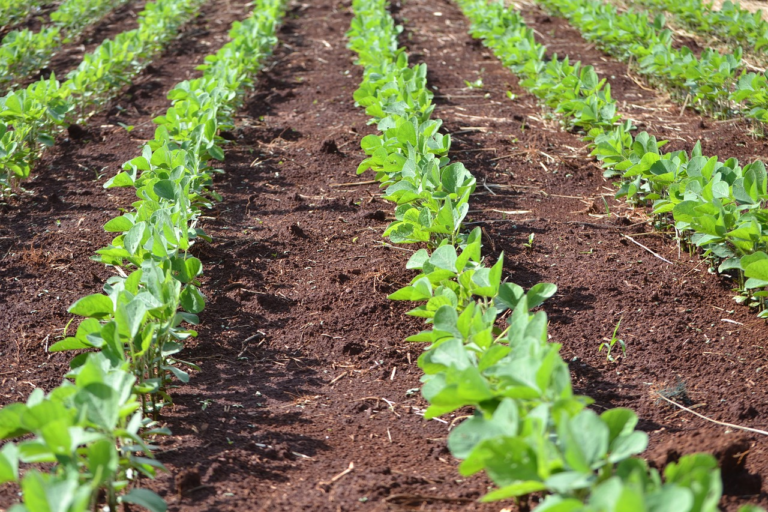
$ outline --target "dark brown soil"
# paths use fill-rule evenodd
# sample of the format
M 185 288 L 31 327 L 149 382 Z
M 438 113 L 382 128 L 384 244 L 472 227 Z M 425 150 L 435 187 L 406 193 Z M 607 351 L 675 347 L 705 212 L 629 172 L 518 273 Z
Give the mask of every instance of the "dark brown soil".
M 406 305 L 389 302 L 385 297 L 412 277 L 403 270 L 410 252 L 383 248 L 378 243 L 393 207 L 379 199 L 376 185 L 348 185 L 371 177 L 354 175 L 360 159 L 359 139 L 373 130 L 351 97 L 362 76 L 343 37 L 351 18 L 349 4 L 327 0 L 293 6 L 279 35 L 282 43 L 242 112 L 218 188 L 225 200 L 203 220 L 215 242 L 194 247 L 205 266 L 204 290 L 209 298 L 197 339 L 190 343 L 185 356 L 203 367 L 189 385 L 173 390 L 175 404 L 164 416 L 174 435 L 161 441 L 159 456 L 171 473 L 148 485 L 162 494 L 174 510 L 498 510 L 502 507 L 475 503 L 490 484 L 482 478 L 462 478 L 444 445 L 449 424 L 423 420 L 416 359 L 422 348 L 401 341 L 422 327 L 420 321 L 405 316 Z M 744 503 L 768 504 L 761 476 L 768 472 L 764 438 L 714 425 L 664 404 L 655 393 L 663 391 L 711 418 L 757 428 L 766 428 L 765 323 L 730 300 L 729 282 L 707 272 L 705 263 L 678 250 L 670 238 L 650 232 L 644 211 L 633 211 L 611 198 L 613 187 L 584 153 L 579 136 L 561 132 L 489 52 L 466 35 L 467 23 L 452 3 L 411 0 L 396 11 L 409 29 L 403 38 L 415 61 L 427 61 L 445 129 L 455 135 L 453 157 L 464 162 L 480 182 L 470 216 L 487 233 L 486 252 L 493 259 L 504 251 L 509 279 L 526 286 L 542 281 L 556 282 L 561 290 L 549 304 L 552 340 L 563 344 L 579 392 L 595 397 L 597 409 L 624 405 L 637 410 L 652 441 L 646 457 L 658 466 L 694 450 L 716 453 L 724 469 L 727 510 Z M 47 154 L 26 194 L 0 210 L 1 359 L 6 364 L 0 387 L 3 404 L 24 399 L 35 385 L 48 389 L 61 381 L 67 357 L 46 354 L 45 347 L 60 338 L 69 316 L 65 308 L 82 295 L 98 291 L 110 272 L 87 258 L 109 240 L 100 227 L 132 200 L 129 191 L 103 191 L 101 174 L 111 176 L 153 131 L 149 120 L 168 105 L 163 96 L 174 83 L 194 74 L 193 66 L 222 43 L 230 21 L 244 12 L 226 14 L 224 0 L 210 4 L 196 23 L 207 35 L 190 30 L 103 115 Z M 764 154 L 764 146 L 736 127 L 657 107 L 662 101 L 627 78 L 625 66 L 605 60 L 572 32 L 539 30 L 546 38 L 562 42 L 572 58 L 592 59 L 610 76 L 616 98 L 654 111 L 630 106 L 633 115 L 684 148 L 701 135 L 710 137 L 704 150 L 742 158 Z M 612 364 L 597 349 L 619 320 L 628 352 Z M 15 500 L 14 490 L 6 485 L 0 495 L 0 507 Z M 623 236 L 627 234 L 673 263 L 661 261 Z M 483 90 L 467 89 L 463 81 L 483 76 Z M 137 126 L 130 135 L 115 125 L 119 122 Z M 520 96 L 513 102 L 505 97 L 507 89 Z M 531 248 L 524 247 L 531 233 L 536 234 Z

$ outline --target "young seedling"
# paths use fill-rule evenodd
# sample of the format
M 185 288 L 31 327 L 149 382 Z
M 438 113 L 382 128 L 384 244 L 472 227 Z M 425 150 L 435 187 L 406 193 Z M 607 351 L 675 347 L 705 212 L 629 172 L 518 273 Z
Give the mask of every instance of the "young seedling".
M 618 332 L 621 322 L 623 318 L 622 317 L 616 325 L 610 340 L 607 338 L 602 338 L 606 341 L 600 344 L 598 352 L 601 352 L 605 348 L 607 352 L 606 356 L 608 361 L 615 362 L 616 358 L 613 357 L 612 352 L 614 346 L 618 343 L 622 351 L 623 356 L 626 352 L 626 345 L 624 341 L 618 338 Z
M 525 247 L 530 250 L 534 247 L 533 246 L 535 235 L 534 233 L 530 233 L 527 242 L 523 244 L 524 246 Z
M 478 79 L 473 82 L 465 81 L 466 86 L 471 89 L 482 89 L 483 85 L 483 81 L 481 77 L 478 78 Z

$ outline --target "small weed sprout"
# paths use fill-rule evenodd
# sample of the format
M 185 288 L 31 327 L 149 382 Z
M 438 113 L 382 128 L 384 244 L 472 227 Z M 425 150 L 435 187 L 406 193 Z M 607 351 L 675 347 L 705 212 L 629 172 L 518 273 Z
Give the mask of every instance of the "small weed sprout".
M 464 81 L 467 87 L 471 89 L 482 89 L 483 87 L 483 81 L 481 77 L 476 80 L 472 82 L 470 82 L 466 80 Z
M 528 240 L 523 245 L 529 250 L 533 248 L 533 246 L 535 235 L 534 233 L 530 233 L 528 237 Z
M 626 345 L 624 341 L 618 338 L 618 333 L 620 326 L 621 322 L 623 318 L 622 317 L 616 325 L 610 340 L 607 338 L 603 338 L 605 341 L 600 344 L 598 352 L 602 352 L 605 347 L 607 353 L 606 356 L 607 360 L 614 363 L 617 359 L 612 355 L 612 351 L 615 345 L 618 343 L 621 349 L 623 356 L 626 352 Z

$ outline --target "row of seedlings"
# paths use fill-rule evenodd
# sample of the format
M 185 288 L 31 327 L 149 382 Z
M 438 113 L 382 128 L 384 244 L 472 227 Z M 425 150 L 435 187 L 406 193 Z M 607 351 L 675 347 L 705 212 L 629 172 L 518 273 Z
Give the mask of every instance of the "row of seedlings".
M 719 9 L 715 9 L 711 2 L 703 0 L 630 0 L 631 5 L 640 6 L 656 14 L 662 13 L 671 15 L 681 25 L 700 33 L 710 35 L 728 44 L 741 45 L 746 51 L 756 55 L 761 61 L 765 63 L 765 52 L 768 45 L 768 22 L 762 18 L 764 13 L 760 10 L 752 12 L 729 0 L 724 1 Z
M 535 95 L 552 112 L 560 118 L 565 129 L 581 131 L 594 156 L 603 164 L 605 177 L 620 179 L 621 185 L 617 195 L 639 204 L 651 204 L 661 223 L 666 224 L 670 215 L 677 231 L 694 247 L 701 248 L 714 269 L 734 275 L 737 285 L 736 301 L 757 309 L 759 318 L 768 318 L 765 300 L 768 293 L 768 216 L 764 207 L 768 194 L 768 180 L 764 164 L 758 160 L 742 167 L 735 157 L 722 161 L 716 156 L 704 156 L 699 143 L 690 151 L 661 152 L 666 143 L 645 132 L 632 136 L 634 128 L 630 121 L 622 121 L 605 79 L 600 79 L 592 67 L 570 62 L 567 58 L 545 58 L 546 48 L 535 40 L 534 34 L 518 12 L 484 0 L 459 0 L 460 5 L 472 23 L 471 33 L 482 40 L 505 65 L 521 78 L 521 85 Z
M 26 88 L 13 91 L 0 98 L 0 197 L 16 190 L 20 181 L 28 178 L 34 163 L 44 149 L 55 144 L 55 135 L 69 125 L 83 122 L 105 104 L 148 65 L 152 60 L 176 35 L 180 27 L 197 13 L 204 0 L 158 0 L 147 4 L 139 16 L 138 28 L 118 34 L 115 38 L 106 40 L 91 53 L 85 55 L 80 65 L 68 75 L 68 79 L 62 83 L 53 76 L 31 84 Z
M 755 135 L 764 135 L 764 123 L 768 122 L 768 80 L 763 73 L 747 72 L 742 59 L 742 50 L 739 46 L 732 54 L 722 54 L 711 48 L 705 49 L 698 58 L 688 46 L 677 47 L 671 31 L 665 27 L 665 17 L 659 13 L 649 22 L 650 15 L 647 11 L 622 10 L 600 0 L 536 0 L 552 12 L 564 17 L 582 33 L 583 37 L 619 60 L 628 61 L 652 84 L 666 89 L 678 103 L 691 106 L 709 115 L 720 118 L 740 115 L 752 121 Z
M 276 42 L 276 28 L 284 12 L 281 0 L 257 0 L 253 15 L 245 21 L 232 24 L 231 41 L 199 67 L 204 77 L 180 83 L 168 94 L 174 105 L 157 122 L 155 138 L 104 187 L 135 187 L 138 198 L 133 210 L 109 221 L 104 229 L 118 234 L 110 246 L 98 251 L 96 259 L 114 267 L 118 274 L 107 281 L 103 293 L 85 296 L 70 307 L 70 312 L 84 318 L 73 335 L 51 346 L 50 351 L 79 350 L 63 383 L 47 394 L 37 388 L 26 402 L 9 405 L 0 410 L 0 439 L 21 439 L 6 443 L 0 451 L 0 482 L 19 481 L 19 463 L 52 463 L 47 472 L 28 468 L 20 482 L 23 502 L 11 509 L 15 512 L 67 511 L 83 512 L 104 506 L 114 512 L 121 503 L 132 503 L 156 512 L 165 511 L 166 503 L 152 491 L 132 486 L 140 476 L 153 478 L 164 466 L 152 457 L 152 438 L 170 432 L 157 426 L 156 419 L 161 407 L 171 401 L 168 391 L 174 377 L 185 383 L 190 377 L 178 366 L 195 367 L 176 358 L 186 338 L 197 335 L 189 326 L 196 324 L 206 302 L 198 288 L 203 265 L 188 253 L 194 241 L 208 238 L 197 225 L 201 210 L 218 197 L 210 188 L 217 161 L 224 158 L 218 131 L 232 128 L 234 111 L 241 105 L 252 78 Z
M 396 45 L 400 30 L 386 10 L 386 0 L 353 0 L 354 17 L 349 34 L 351 48 L 358 53 L 358 63 L 365 67 L 364 80 L 354 97 L 376 124 L 380 133 L 364 137 L 361 146 L 368 156 L 357 171 L 373 170 L 385 189 L 385 197 L 396 204 L 395 220 L 384 233 L 394 243 L 418 243 L 427 245 L 413 254 L 406 267 L 419 272 L 410 285 L 392 294 L 389 298 L 422 303 L 408 314 L 425 318 L 428 329 L 407 339 L 428 344 L 417 363 L 424 372 L 422 394 L 430 405 L 424 417 L 433 418 L 470 405 L 475 414 L 452 430 L 447 441 L 452 454 L 463 461 L 458 469 L 466 476 L 482 471 L 499 487 L 482 498 L 487 501 L 515 498 L 529 507 L 532 493 L 540 493 L 539 511 L 624 510 L 668 510 L 672 503 L 676 512 L 715 511 L 721 494 L 720 472 L 713 456 L 700 454 L 686 456 L 664 468 L 663 475 L 635 456 L 645 450 L 649 437 L 636 429 L 637 415 L 629 409 L 610 409 L 599 415 L 587 407 L 593 400 L 573 393 L 569 369 L 559 354 L 560 345 L 548 342 L 546 313 L 531 311 L 556 292 L 553 284 L 537 284 L 526 293 L 520 286 L 502 280 L 503 255 L 490 268 L 484 265 L 479 228 L 467 234 L 461 228 L 476 181 L 461 163 L 447 159 L 451 136 L 438 133 L 441 122 L 431 118 L 433 94 L 427 89 L 425 65 L 410 67 L 404 50 Z M 509 311 L 506 328 L 499 326 L 502 315 Z
M 39 10 L 43 3 L 43 0 L 29 0 L 25 1 L 13 0 L 0 0 L 0 32 L 9 27 L 21 22 L 26 19 L 35 12 Z
M 58 8 L 50 14 L 52 25 L 44 27 L 36 32 L 26 28 L 9 32 L 2 40 L 0 47 L 0 90 L 5 90 L 13 83 L 45 67 L 63 44 L 75 42 L 86 28 L 95 24 L 108 14 L 129 0 L 65 0 Z

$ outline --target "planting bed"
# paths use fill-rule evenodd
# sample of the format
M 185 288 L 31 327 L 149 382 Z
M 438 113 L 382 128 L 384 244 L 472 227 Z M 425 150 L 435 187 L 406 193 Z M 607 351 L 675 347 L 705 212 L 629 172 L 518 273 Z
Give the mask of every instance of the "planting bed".
M 146 3 L 142 0 L 129 2 L 118 7 L 107 15 L 102 20 L 92 27 L 88 28 L 84 34 L 75 42 L 63 45 L 54 55 L 47 67 L 34 76 L 22 81 L 25 86 L 43 77 L 48 77 L 52 72 L 58 77 L 64 77 L 82 61 L 83 55 L 91 52 L 106 39 L 112 39 L 119 33 L 135 29 L 137 25 L 136 19 Z
M 477 503 L 492 485 L 485 476 L 461 477 L 445 442 L 450 428 L 472 412 L 465 408 L 436 420 L 424 420 L 417 360 L 424 346 L 402 341 L 424 327 L 421 320 L 404 316 L 410 305 L 386 299 L 416 275 L 404 270 L 412 249 L 383 247 L 379 241 L 394 212 L 367 173 L 357 177 L 361 138 L 376 131 L 351 97 L 363 78 L 344 37 L 353 16 L 349 2 L 291 2 L 278 35 L 280 42 L 226 138 L 232 141 L 213 187 L 224 199 L 201 217 L 211 243 L 198 242 L 190 251 L 205 267 L 200 287 L 207 299 L 196 339 L 188 341 L 180 357 L 199 365 L 189 384 L 171 390 L 174 404 L 162 410 L 161 421 L 174 435 L 158 439 L 156 456 L 171 471 L 141 485 L 162 495 L 171 510 L 497 510 L 510 505 Z M 493 262 L 504 252 L 504 278 L 528 288 L 539 282 L 556 283 L 560 291 L 545 303 L 552 342 L 560 343 L 577 392 L 595 398 L 594 411 L 624 406 L 636 411 L 651 443 L 643 456 L 657 469 L 692 452 L 714 453 L 723 472 L 725 510 L 748 504 L 768 506 L 768 442 L 764 436 L 707 422 L 662 401 L 659 392 L 715 420 L 761 429 L 768 427 L 768 390 L 765 321 L 731 299 L 733 282 L 708 272 L 706 262 L 678 247 L 671 235 L 652 231 L 646 211 L 613 199 L 614 185 L 588 155 L 580 136 L 562 131 L 489 51 L 467 33 L 470 25 L 454 2 L 412 0 L 392 5 L 392 15 L 406 28 L 400 38 L 414 64 L 425 62 L 443 132 L 454 134 L 450 157 L 465 164 L 478 180 L 466 222 L 482 228 L 484 255 Z M 24 401 L 35 386 L 48 390 L 60 384 L 70 357 L 47 352 L 72 317 L 66 309 L 81 296 L 97 292 L 113 271 L 88 258 L 112 239 L 101 227 L 135 199 L 134 191 L 102 187 L 155 133 L 151 120 L 170 106 L 165 94 L 179 81 L 201 75 L 194 67 L 225 43 L 231 22 L 246 17 L 252 6 L 227 0 L 211 0 L 160 57 L 100 114 L 64 133 L 37 164 L 24 193 L 0 206 L 0 404 Z M 610 82 L 623 115 L 679 150 L 701 139 L 704 153 L 750 160 L 768 157 L 768 142 L 750 137 L 744 120 L 715 121 L 684 110 L 627 74 L 627 68 L 587 44 L 567 23 L 527 4 L 524 19 L 550 51 L 593 65 Z M 133 1 L 96 29 L 96 40 L 133 27 L 130 15 L 143 5 Z M 597 349 L 621 321 L 617 335 L 626 343 L 626 354 L 614 347 L 615 363 Z M 0 489 L 1 508 L 18 501 L 18 488 L 8 483 Z M 479 78 L 483 87 L 466 87 Z M 118 123 L 136 127 L 128 133 Z

